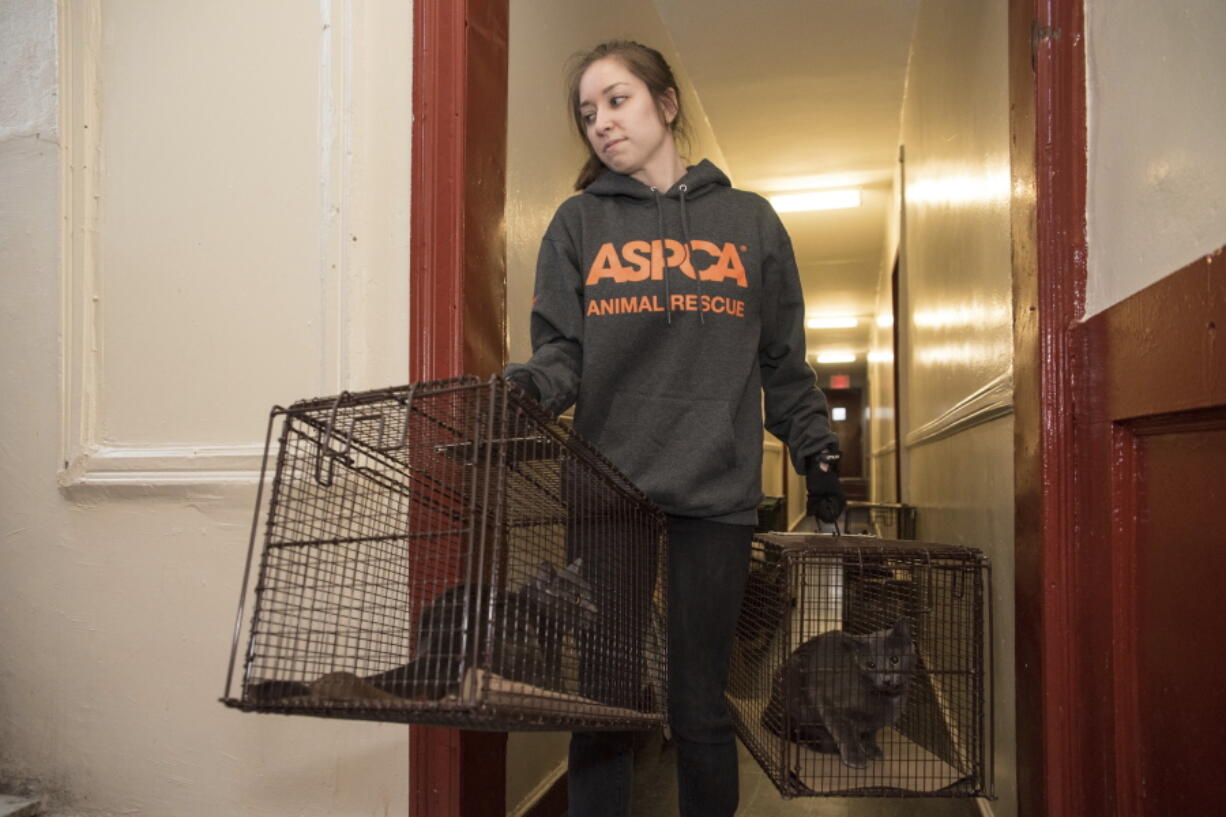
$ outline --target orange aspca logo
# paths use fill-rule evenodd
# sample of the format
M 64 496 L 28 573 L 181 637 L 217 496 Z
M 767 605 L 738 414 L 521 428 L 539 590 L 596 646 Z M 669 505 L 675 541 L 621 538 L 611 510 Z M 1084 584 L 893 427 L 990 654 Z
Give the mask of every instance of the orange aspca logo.
M 746 273 L 736 245 L 729 242 L 720 247 L 713 242 L 698 240 L 691 241 L 693 250 L 702 252 L 716 259 L 710 265 L 696 271 L 692 263 L 692 256 L 686 253 L 682 243 L 672 239 L 650 241 L 636 240 L 625 242 L 619 251 L 612 242 L 606 242 L 599 249 L 587 275 L 586 285 L 594 285 L 607 278 L 617 283 L 637 282 L 647 280 L 662 280 L 665 266 L 678 269 L 689 278 L 700 276 L 703 281 L 733 280 L 741 287 L 748 287 Z

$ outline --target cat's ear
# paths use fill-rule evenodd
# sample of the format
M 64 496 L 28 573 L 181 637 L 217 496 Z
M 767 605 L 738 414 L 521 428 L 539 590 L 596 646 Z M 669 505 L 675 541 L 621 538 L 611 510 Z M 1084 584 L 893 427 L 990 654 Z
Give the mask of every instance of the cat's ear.
M 903 639 L 911 639 L 911 626 L 909 620 L 905 618 L 901 618 L 894 626 L 892 630 L 892 634 Z
M 537 580 L 542 586 L 550 583 L 557 577 L 556 569 L 552 563 L 545 561 L 538 566 L 537 575 Z
M 579 572 L 582 566 L 582 557 L 576 557 L 566 568 L 574 572 Z

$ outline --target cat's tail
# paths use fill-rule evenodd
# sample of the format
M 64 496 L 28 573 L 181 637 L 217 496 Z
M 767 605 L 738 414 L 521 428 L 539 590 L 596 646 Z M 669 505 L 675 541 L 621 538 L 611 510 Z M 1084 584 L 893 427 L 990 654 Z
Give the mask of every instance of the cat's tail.
M 307 684 L 295 681 L 268 680 L 250 684 L 246 687 L 245 694 L 248 701 L 263 702 L 270 702 L 282 699 L 309 696 L 312 692 Z

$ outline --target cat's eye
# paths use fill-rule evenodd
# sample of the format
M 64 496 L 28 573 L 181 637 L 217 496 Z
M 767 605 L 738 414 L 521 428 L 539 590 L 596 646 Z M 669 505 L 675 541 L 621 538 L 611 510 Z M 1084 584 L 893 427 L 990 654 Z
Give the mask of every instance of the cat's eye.
M 877 667 L 876 663 L 872 661 L 866 663 L 866 668 L 870 670 L 876 669 Z
M 890 660 L 891 664 L 897 665 L 898 664 L 900 660 L 898 656 L 891 656 Z

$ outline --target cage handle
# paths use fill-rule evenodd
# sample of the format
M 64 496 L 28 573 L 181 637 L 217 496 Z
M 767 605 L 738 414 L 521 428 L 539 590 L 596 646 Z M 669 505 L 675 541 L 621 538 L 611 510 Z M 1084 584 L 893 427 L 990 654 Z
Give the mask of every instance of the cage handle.
M 403 429 L 398 449 L 403 450 L 407 448 L 411 422 L 413 401 L 418 384 L 418 382 L 414 382 L 409 385 L 403 404 L 405 408 Z
M 349 395 L 349 391 L 342 391 L 335 399 L 330 413 L 327 425 L 316 454 L 315 471 L 315 479 L 318 484 L 324 487 L 330 487 L 333 483 L 335 463 L 334 457 L 330 455 L 327 479 L 323 479 L 322 468 L 322 462 L 331 441 L 340 404 Z M 348 451 L 348 443 L 345 450 Z
M 962 580 L 963 570 L 960 569 L 954 572 L 953 580 L 952 595 L 955 600 L 962 600 L 965 595 L 965 588 Z

